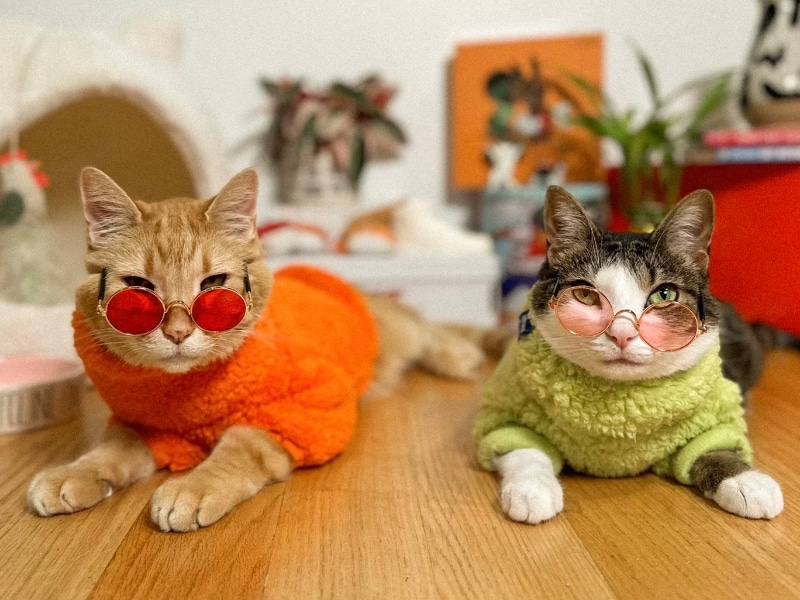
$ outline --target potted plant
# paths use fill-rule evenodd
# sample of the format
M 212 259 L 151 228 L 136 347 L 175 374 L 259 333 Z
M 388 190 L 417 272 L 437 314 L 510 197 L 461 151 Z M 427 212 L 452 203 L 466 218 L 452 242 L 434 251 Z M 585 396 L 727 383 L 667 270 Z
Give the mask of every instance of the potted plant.
M 618 145 L 622 156 L 620 171 L 620 208 L 630 220 L 631 230 L 650 231 L 679 199 L 681 177 L 687 153 L 700 139 L 704 126 L 714 112 L 729 99 L 730 71 L 692 80 L 669 93 L 662 94 L 651 63 L 640 49 L 635 48 L 638 64 L 647 87 L 652 105 L 648 113 L 642 116 L 633 109 L 622 110 L 594 84 L 574 74 L 567 74 L 571 80 L 586 91 L 593 111 L 574 115 L 575 123 L 602 137 L 608 138 Z M 691 105 L 688 109 L 679 110 L 678 105 L 688 100 Z
M 272 120 L 262 139 L 264 153 L 277 175 L 278 202 L 301 204 L 334 204 L 352 202 L 367 162 L 395 158 L 406 141 L 404 130 L 387 113 L 387 107 L 396 90 L 376 75 L 370 75 L 354 85 L 336 82 L 323 89 L 308 88 L 301 80 L 288 78 L 277 80 L 263 78 L 260 84 L 271 100 Z

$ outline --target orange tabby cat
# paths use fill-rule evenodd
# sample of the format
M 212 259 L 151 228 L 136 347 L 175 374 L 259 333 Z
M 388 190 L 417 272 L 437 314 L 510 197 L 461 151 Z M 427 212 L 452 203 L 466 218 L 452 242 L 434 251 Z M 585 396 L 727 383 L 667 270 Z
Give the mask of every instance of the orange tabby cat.
M 73 462 L 44 470 L 35 477 L 28 490 L 28 506 L 41 516 L 71 513 L 93 506 L 112 493 L 163 468 L 189 471 L 163 482 L 151 500 L 151 519 L 162 531 L 188 531 L 211 525 L 267 484 L 287 479 L 294 467 L 321 464 L 339 452 L 353 431 L 357 398 L 371 381 L 373 391 L 389 391 L 414 364 L 449 378 L 471 378 L 485 357 L 477 340 L 453 328 L 428 323 L 415 312 L 383 297 L 365 298 L 338 280 L 311 270 L 296 269 L 273 275 L 265 261 L 256 231 L 257 174 L 251 169 L 239 173 L 211 200 L 174 199 L 155 203 L 134 202 L 104 172 L 88 167 L 81 174 L 81 193 L 88 227 L 87 278 L 78 290 L 74 322 L 76 345 L 91 378 L 115 415 L 99 445 Z

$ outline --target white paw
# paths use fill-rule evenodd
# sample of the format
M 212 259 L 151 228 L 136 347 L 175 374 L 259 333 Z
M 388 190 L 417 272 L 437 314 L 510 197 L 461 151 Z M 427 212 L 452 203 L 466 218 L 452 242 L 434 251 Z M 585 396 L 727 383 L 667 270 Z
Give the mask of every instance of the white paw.
M 231 511 L 239 502 L 239 498 L 228 490 L 194 474 L 171 478 L 158 487 L 151 500 L 151 519 L 163 532 L 187 532 L 211 525 Z
M 754 470 L 750 470 L 726 479 L 721 482 L 713 496 L 713 500 L 722 508 L 729 512 L 743 517 L 755 519 L 772 519 L 783 511 L 783 499 L 782 492 L 777 482 L 768 475 Z
M 563 491 L 555 475 L 533 477 L 526 480 L 508 482 L 503 484 L 500 497 L 502 509 L 509 518 L 515 521 L 536 524 L 553 518 L 563 510 Z
M 553 470 L 552 461 L 542 451 L 534 449 L 520 449 L 508 453 L 495 459 L 495 464 L 501 474 L 501 488 L 500 501 L 502 509 L 509 518 L 515 521 L 536 524 L 553 518 L 563 510 L 563 490 Z

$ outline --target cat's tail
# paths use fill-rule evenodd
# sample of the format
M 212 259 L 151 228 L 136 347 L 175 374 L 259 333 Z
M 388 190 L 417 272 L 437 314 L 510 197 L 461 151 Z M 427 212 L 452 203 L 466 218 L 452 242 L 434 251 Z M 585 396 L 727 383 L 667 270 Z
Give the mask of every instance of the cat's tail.
M 489 358 L 498 359 L 502 357 L 516 338 L 517 334 L 517 326 L 511 323 L 504 323 L 493 326 L 482 327 L 456 323 L 443 323 L 439 324 L 456 335 L 471 341 L 479 346 Z
M 372 391 L 382 394 L 389 393 L 401 383 L 405 374 L 414 367 L 419 367 L 442 377 L 464 380 L 473 380 L 480 376 L 483 366 L 492 358 L 500 356 L 506 348 L 508 335 L 505 329 L 433 322 L 427 319 L 414 309 L 385 296 L 367 294 L 367 299 L 377 325 L 380 343 L 380 354 L 375 364 Z

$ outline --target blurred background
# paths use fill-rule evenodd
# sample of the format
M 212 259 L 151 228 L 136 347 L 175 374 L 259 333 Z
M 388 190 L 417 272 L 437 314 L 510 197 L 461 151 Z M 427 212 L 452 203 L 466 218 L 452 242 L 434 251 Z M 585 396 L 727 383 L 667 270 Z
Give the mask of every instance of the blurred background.
M 620 105 L 647 106 L 648 95 L 629 42 L 633 39 L 657 66 L 659 79 L 667 90 L 707 72 L 743 66 L 755 31 L 760 8 L 757 0 L 670 0 L 632 4 L 623 0 L 576 1 L 479 0 L 438 2 L 422 0 L 391 1 L 387 0 L 325 2 L 302 0 L 239 0 L 223 3 L 208 0 L 138 1 L 41 0 L 37 2 L 0 2 L 0 16 L 20 19 L 48 26 L 121 30 L 135 20 L 169 12 L 183 29 L 182 71 L 201 104 L 214 115 L 226 147 L 231 149 L 264 124 L 264 95 L 258 84 L 259 77 L 301 76 L 313 83 L 323 84 L 335 78 L 354 80 L 376 71 L 398 87 L 391 111 L 405 127 L 409 142 L 399 159 L 369 168 L 364 175 L 362 195 L 366 202 L 377 204 L 410 194 L 434 203 L 444 203 L 448 190 L 448 132 L 447 70 L 458 43 L 586 33 L 603 34 L 604 89 Z M 247 165 L 250 159 L 246 154 L 235 157 L 235 167 Z
M 3 190 L 0 218 L 0 300 L 24 305 L 6 316 L 9 328 L 20 322 L 19 311 L 31 304 L 68 306 L 83 274 L 84 226 L 76 183 L 79 170 L 89 163 L 106 171 L 134 197 L 149 201 L 179 194 L 210 197 L 238 170 L 253 165 L 260 171 L 259 232 L 272 265 L 311 261 L 367 288 L 401 297 L 433 318 L 486 323 L 514 317 L 545 256 L 540 207 L 548 184 L 565 184 L 602 228 L 649 231 L 684 192 L 709 187 L 717 199 L 717 224 L 711 263 L 712 291 L 738 308 L 748 321 L 799 335 L 800 323 L 790 302 L 776 302 L 769 280 L 800 281 L 791 232 L 780 225 L 799 219 L 800 204 L 783 200 L 800 182 L 800 39 L 797 2 L 771 0 L 671 0 L 634 4 L 620 0 L 537 2 L 511 0 L 431 2 L 419 0 L 362 2 L 155 0 L 132 2 L 68 0 L 0 2 L 0 147 Z M 740 101 L 749 88 L 749 112 Z

